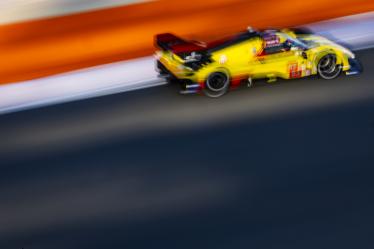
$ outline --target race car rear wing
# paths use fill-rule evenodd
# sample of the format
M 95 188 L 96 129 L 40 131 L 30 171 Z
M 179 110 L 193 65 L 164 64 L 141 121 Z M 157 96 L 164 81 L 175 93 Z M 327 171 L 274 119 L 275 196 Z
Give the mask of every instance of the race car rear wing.
M 155 36 L 155 45 L 160 48 L 164 50 L 168 50 L 172 49 L 173 46 L 185 44 L 187 43 L 186 41 L 170 33 L 165 33 L 163 34 L 159 34 Z

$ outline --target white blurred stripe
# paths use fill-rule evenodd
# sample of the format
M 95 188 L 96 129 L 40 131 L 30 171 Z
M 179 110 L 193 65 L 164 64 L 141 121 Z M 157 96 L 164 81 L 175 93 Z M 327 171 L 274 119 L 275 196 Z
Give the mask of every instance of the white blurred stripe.
M 155 70 L 153 57 L 147 57 L 138 59 L 104 65 L 72 72 L 44 78 L 6 85 L 0 86 L 0 114 L 6 113 L 55 104 L 117 93 L 166 84 L 166 81 L 159 79 Z
M 374 12 L 369 12 L 362 14 L 355 15 L 329 20 L 307 25 L 307 27 L 316 32 L 330 39 L 343 44 L 347 45 L 351 48 L 356 50 L 369 48 L 373 47 L 374 43 Z
M 145 57 L 145 58 L 110 64 L 40 79 L 0 86 L 0 114 L 71 101 L 122 92 L 143 88 L 166 84 L 164 80 L 157 78 L 157 74 L 154 69 L 154 57 Z M 348 45 L 355 50 L 374 47 L 374 12 L 364 14 L 335 19 L 318 23 L 307 25 L 306 26 L 316 32 L 327 36 L 334 40 Z
M 67 15 L 82 12 L 125 5 L 150 1 L 152 0 L 0 0 L 0 25 L 23 21 L 38 19 L 57 16 Z

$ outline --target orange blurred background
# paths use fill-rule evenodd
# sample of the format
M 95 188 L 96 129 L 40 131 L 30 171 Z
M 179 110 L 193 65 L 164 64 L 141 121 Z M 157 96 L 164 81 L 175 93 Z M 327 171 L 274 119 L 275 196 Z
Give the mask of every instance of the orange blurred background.
M 153 36 L 158 33 L 171 32 L 187 38 L 206 41 L 232 34 L 244 29 L 249 25 L 257 28 L 294 26 L 374 10 L 374 0 L 329 0 L 298 1 L 278 0 L 203 0 L 176 1 L 170 0 L 156 1 L 59 17 L 0 26 L 0 83 L 17 82 L 97 65 L 138 57 L 150 55 L 154 51 L 153 42 Z

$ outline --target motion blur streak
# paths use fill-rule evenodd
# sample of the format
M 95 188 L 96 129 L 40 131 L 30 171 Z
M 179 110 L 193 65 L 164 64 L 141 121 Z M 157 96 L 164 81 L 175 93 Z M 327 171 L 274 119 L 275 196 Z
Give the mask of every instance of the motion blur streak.
M 104 66 L 98 66 L 93 68 L 55 76 L 24 82 L 0 86 L 0 114 L 20 110 L 36 107 L 86 98 L 116 93 L 160 85 L 167 83 L 158 78 L 154 68 L 154 63 L 153 58 L 141 58 L 112 64 Z
M 165 84 L 166 82 L 158 78 L 154 68 L 154 58 L 150 57 L 137 59 L 100 66 L 60 75 L 35 80 L 0 86 L 0 114 L 59 103 L 104 95 Z M 374 46 L 374 12 L 370 12 L 311 24 L 305 26 L 316 32 L 324 35 L 335 41 L 342 43 L 355 50 Z
M 119 6 L 123 6 L 129 4 L 151 1 L 152 0 L 36 0 L 2 0 L 0 3 L 0 25 L 9 24 L 17 22 L 53 17 L 94 10 Z
M 374 46 L 374 11 L 366 13 L 328 20 L 307 25 L 307 27 L 316 32 L 332 40 L 347 46 L 355 50 L 370 48 Z
M 162 177 L 158 172 L 154 174 L 155 179 L 151 179 L 140 174 L 126 170 L 119 171 L 111 178 L 100 176 L 100 170 L 91 173 L 90 180 L 85 179 L 83 171 L 73 177 L 62 174 L 51 176 L 47 179 L 34 179 L 32 193 L 38 197 L 21 198 L 19 195 L 25 190 L 25 186 L 20 182 L 11 187 L 9 185 L 6 191 L 0 191 L 1 204 L 0 209 L 0 220 L 4 225 L 0 227 L 0 241 L 23 233 L 37 233 L 52 227 L 58 228 L 78 222 L 82 224 L 88 224 L 93 221 L 98 222 L 104 218 L 118 222 L 118 216 L 124 222 L 132 222 L 147 219 L 167 216 L 172 214 L 176 215 L 202 208 L 210 208 L 234 197 L 241 184 L 236 179 L 225 176 L 208 177 L 202 176 L 200 172 L 185 172 L 173 173 L 168 177 Z M 68 181 L 70 186 L 64 186 Z M 81 210 L 85 210 L 83 216 Z M 91 167 L 96 168 L 94 163 Z M 34 204 L 30 205 L 31 200 Z M 26 207 L 27 211 L 23 212 Z
M 374 10 L 374 0 L 356 0 L 353 5 L 351 0 L 335 0 L 327 1 L 323 0 L 305 1 L 271 0 L 266 1 L 258 0 L 249 1 L 239 0 L 210 0 L 206 1 L 196 0 L 185 1 L 165 0 L 160 0 L 72 15 L 41 20 L 6 25 L 0 26 L 0 48 L 2 59 L 0 63 L 0 83 L 6 83 L 31 79 L 44 76 L 131 58 L 149 55 L 153 52 L 153 37 L 155 33 L 176 32 L 183 37 L 206 40 L 215 38 L 234 33 L 245 28 L 249 25 L 260 28 L 271 26 L 280 26 L 284 27 L 309 23 L 354 14 L 366 12 Z

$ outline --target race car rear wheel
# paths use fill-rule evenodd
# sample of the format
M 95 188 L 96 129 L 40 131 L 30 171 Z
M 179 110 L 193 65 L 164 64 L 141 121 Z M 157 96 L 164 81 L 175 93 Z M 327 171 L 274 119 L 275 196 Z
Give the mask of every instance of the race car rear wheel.
M 335 54 L 327 54 L 320 59 L 317 66 L 318 74 L 321 78 L 329 80 L 332 79 L 336 78 L 341 73 L 342 69 L 341 65 L 337 64 L 337 58 Z
M 223 95 L 228 91 L 230 84 L 230 78 L 226 73 L 222 72 L 215 72 L 211 74 L 210 74 L 207 79 L 205 85 L 204 93 L 208 96 L 211 97 L 219 97 Z

